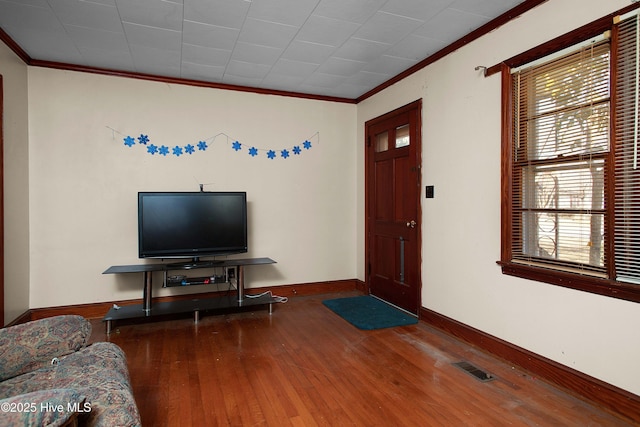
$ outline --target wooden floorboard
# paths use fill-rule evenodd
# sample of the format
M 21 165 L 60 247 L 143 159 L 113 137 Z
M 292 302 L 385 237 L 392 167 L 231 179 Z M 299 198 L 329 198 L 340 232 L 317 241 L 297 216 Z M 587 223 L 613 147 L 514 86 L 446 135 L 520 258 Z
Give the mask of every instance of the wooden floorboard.
M 212 316 L 203 315 L 197 325 L 189 318 L 126 325 L 116 324 L 110 336 L 106 336 L 102 322 L 95 320 L 92 341 L 111 341 L 122 347 L 127 356 L 134 394 L 145 426 L 448 426 L 623 426 L 636 425 L 566 393 L 421 322 L 415 325 L 372 331 L 358 330 L 322 305 L 322 299 L 350 296 L 355 292 L 290 298 L 288 303 L 278 304 L 271 316 L 266 309 L 250 312 Z M 494 381 L 482 382 L 451 364 L 465 360 L 493 375 Z

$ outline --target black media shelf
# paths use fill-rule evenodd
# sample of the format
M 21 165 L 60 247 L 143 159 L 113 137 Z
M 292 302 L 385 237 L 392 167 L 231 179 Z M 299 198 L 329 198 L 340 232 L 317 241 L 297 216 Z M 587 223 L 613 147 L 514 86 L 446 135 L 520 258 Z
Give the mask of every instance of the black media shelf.
M 204 265 L 195 268 L 207 268 L 228 266 L 237 268 L 237 292 L 228 295 L 205 298 L 183 299 L 166 302 L 153 302 L 152 293 L 152 273 L 158 270 L 163 272 L 194 268 L 190 266 L 182 268 L 178 265 L 172 264 L 150 264 L 111 266 L 102 274 L 143 273 L 143 303 L 118 307 L 114 306 L 107 313 L 103 319 L 106 324 L 106 331 L 109 335 L 114 321 L 132 319 L 140 319 L 188 313 L 193 313 L 195 322 L 199 322 L 200 312 L 207 312 L 239 311 L 261 306 L 268 306 L 269 313 L 273 313 L 273 304 L 279 302 L 269 294 L 262 294 L 258 296 L 246 296 L 244 286 L 244 267 L 254 265 L 266 265 L 276 263 L 271 258 L 249 258 L 247 259 L 224 260 L 211 265 Z M 185 285 L 177 284 L 171 286 L 185 286 L 198 285 L 207 283 L 196 283 L 200 278 L 193 278 L 194 283 L 189 283 Z
M 112 321 L 164 316 L 188 313 L 192 312 L 197 321 L 201 312 L 219 312 L 252 307 L 269 305 L 277 302 L 274 298 L 269 295 L 263 295 L 255 297 L 246 297 L 241 303 L 234 294 L 233 296 L 226 296 L 207 298 L 201 298 L 154 303 L 150 310 L 145 310 L 142 304 L 129 305 L 111 308 L 102 320 L 108 322 Z

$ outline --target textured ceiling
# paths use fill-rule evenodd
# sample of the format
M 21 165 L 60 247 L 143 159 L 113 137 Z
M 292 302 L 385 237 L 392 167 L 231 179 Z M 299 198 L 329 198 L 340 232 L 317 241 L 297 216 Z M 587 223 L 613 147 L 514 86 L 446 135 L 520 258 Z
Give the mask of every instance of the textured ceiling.
M 525 1 L 523 0 L 143 0 L 0 0 L 0 27 L 31 59 L 120 71 L 246 87 L 354 99 L 382 84 L 481 26 Z

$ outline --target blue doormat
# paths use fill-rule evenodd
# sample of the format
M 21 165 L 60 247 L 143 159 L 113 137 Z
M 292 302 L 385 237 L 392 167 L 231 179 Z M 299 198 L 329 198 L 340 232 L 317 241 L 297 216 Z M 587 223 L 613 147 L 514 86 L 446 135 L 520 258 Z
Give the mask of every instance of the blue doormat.
M 372 296 L 357 296 L 352 297 L 324 300 L 323 304 L 335 313 L 346 320 L 353 325 L 362 330 L 372 330 L 400 326 L 410 325 L 418 323 L 418 319 Z

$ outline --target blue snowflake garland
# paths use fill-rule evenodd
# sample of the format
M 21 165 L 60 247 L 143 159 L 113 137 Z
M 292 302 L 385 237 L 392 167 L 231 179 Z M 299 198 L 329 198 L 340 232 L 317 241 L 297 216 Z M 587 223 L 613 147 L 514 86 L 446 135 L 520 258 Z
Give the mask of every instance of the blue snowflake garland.
M 230 143 L 230 147 L 236 152 L 244 151 L 245 147 L 247 148 L 246 152 L 253 158 L 259 157 L 260 151 L 265 152 L 267 158 L 271 160 L 277 159 L 281 159 L 285 160 L 291 158 L 291 155 L 299 156 L 305 150 L 310 150 L 312 147 L 312 142 L 308 139 L 301 144 L 295 145 L 289 148 L 272 149 L 260 148 L 254 146 L 244 146 L 240 141 L 233 139 L 224 133 L 220 133 L 206 140 L 200 140 L 196 144 L 176 145 L 172 147 L 164 145 L 158 145 L 151 143 L 148 135 L 141 133 L 137 138 L 130 135 L 125 136 L 116 130 L 112 128 L 108 127 L 113 132 L 123 135 L 123 139 L 124 145 L 130 148 L 136 145 L 143 145 L 147 154 L 153 155 L 157 155 L 165 157 L 171 155 L 177 157 L 187 154 L 192 155 L 197 151 L 207 151 L 209 147 L 219 136 L 223 136 L 227 138 L 227 143 Z M 319 138 L 319 133 L 317 132 L 312 138 Z

